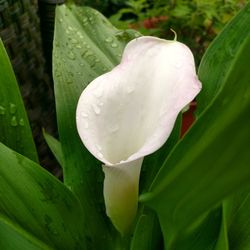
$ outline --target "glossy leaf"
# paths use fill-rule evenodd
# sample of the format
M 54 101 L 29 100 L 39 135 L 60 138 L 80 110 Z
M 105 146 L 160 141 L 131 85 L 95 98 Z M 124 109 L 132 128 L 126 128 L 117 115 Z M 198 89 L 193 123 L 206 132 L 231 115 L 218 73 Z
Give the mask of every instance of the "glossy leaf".
M 156 214 L 152 211 L 148 209 L 144 209 L 140 216 L 139 216 L 137 224 L 133 234 L 133 237 L 131 243 L 131 250 L 137 250 L 141 249 L 145 250 L 160 249 L 162 248 L 162 235 L 160 229 L 158 220 Z
M 0 249 L 10 250 L 13 249 L 37 250 L 44 250 L 53 249 L 39 240 L 39 239 L 34 237 L 16 225 L 14 227 L 12 224 L 8 223 L 0 217 Z
M 250 249 L 250 188 L 245 189 L 240 191 L 233 195 L 230 199 L 226 200 L 224 204 L 226 221 L 228 232 L 229 250 L 245 250 Z
M 2 244 L 8 245 L 9 235 L 13 235 L 16 239 L 21 241 L 24 245 L 29 242 L 35 246 L 39 247 L 43 245 L 53 249 L 85 249 L 85 243 L 83 221 L 83 212 L 79 202 L 72 193 L 59 181 L 55 177 L 51 175 L 34 162 L 15 152 L 0 143 L 0 194 L 1 198 L 0 203 L 0 225 L 1 239 L 7 239 Z M 10 232 L 3 233 L 3 228 Z M 15 235 L 19 235 L 17 238 Z
M 43 134 L 47 144 L 60 165 L 63 167 L 64 165 L 64 157 L 62 152 L 61 143 L 56 139 L 55 138 L 44 131 L 43 130 Z
M 10 61 L 0 38 L 0 141 L 9 147 L 16 151 L 37 162 L 38 162 L 38 159 L 29 123 L 24 106 L 19 90 L 17 83 Z
M 126 43 L 139 34 L 130 30 L 126 31 L 120 31 L 113 27 L 101 14 L 94 10 L 86 7 L 81 7 L 69 4 L 58 6 L 56 10 L 56 14 L 53 57 L 53 74 L 55 85 L 55 89 L 57 113 L 60 140 L 64 157 L 64 176 L 65 184 L 72 189 L 74 193 L 78 196 L 84 209 L 85 220 L 92 221 L 98 221 L 98 223 L 89 223 L 86 227 L 89 245 L 89 249 L 108 249 L 116 242 L 111 237 L 109 231 L 111 227 L 109 220 L 105 216 L 102 189 L 103 175 L 101 165 L 97 160 L 95 160 L 85 148 L 79 138 L 76 128 L 76 108 L 77 102 L 81 93 L 88 83 L 101 74 L 111 69 L 119 62 L 121 54 Z
M 229 69 L 223 88 L 219 93 L 212 105 L 207 108 L 206 112 L 202 115 L 164 163 L 160 171 L 152 185 L 150 193 L 143 195 L 140 199 L 156 210 L 159 216 L 166 243 L 172 242 L 177 234 L 184 231 L 192 225 L 197 219 L 216 205 L 233 192 L 249 184 L 250 172 L 249 173 L 250 158 L 247 150 L 250 139 L 249 130 L 250 117 L 248 116 L 250 105 L 250 85 L 249 87 L 250 71 L 245 70 L 250 52 L 250 35 L 240 47 L 235 56 L 237 57 Z
M 204 55 L 200 64 L 198 72 L 199 78 L 203 84 L 203 88 L 201 92 L 197 98 L 197 108 L 196 112 L 199 116 L 205 108 L 209 105 L 223 88 L 231 66 L 236 61 L 238 60 L 237 54 L 244 42 L 250 35 L 250 31 L 249 27 L 250 23 L 250 2 L 244 7 L 226 26 L 221 33 L 217 36 L 209 47 Z

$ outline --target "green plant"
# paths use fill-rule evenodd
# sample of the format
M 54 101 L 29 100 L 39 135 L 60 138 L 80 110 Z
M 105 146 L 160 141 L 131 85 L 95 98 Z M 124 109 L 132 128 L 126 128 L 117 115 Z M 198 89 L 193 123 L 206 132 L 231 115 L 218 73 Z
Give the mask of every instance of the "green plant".
M 119 63 L 122 52 L 126 44 L 140 34 L 132 30 L 117 30 L 99 13 L 93 9 L 68 4 L 57 7 L 55 29 L 53 59 L 53 67 L 59 136 L 59 141 L 45 133 L 46 140 L 63 168 L 64 179 L 62 183 L 38 165 L 36 154 L 27 119 L 12 69 L 2 43 L 0 45 L 0 139 L 0 249 L 7 249 L 144 249 L 163 249 L 162 238 L 166 249 L 195 250 L 205 249 L 222 250 L 234 249 L 245 250 L 250 248 L 249 233 L 249 180 L 250 176 L 248 151 L 249 145 L 249 123 L 250 89 L 249 85 L 250 73 L 247 69 L 250 51 L 250 35 L 248 27 L 250 22 L 250 3 L 230 22 L 209 47 L 201 62 L 198 75 L 203 84 L 203 89 L 197 99 L 197 121 L 182 139 L 178 139 L 181 120 L 177 119 L 174 129 L 169 139 L 161 149 L 144 159 L 140 183 L 141 194 L 138 213 L 131 233 L 123 237 L 115 230 L 105 213 L 102 191 L 103 177 L 99 162 L 91 155 L 83 145 L 76 130 L 75 113 L 78 99 L 84 88 L 98 76 L 110 70 Z
M 209 44 L 221 30 L 225 25 L 242 7 L 246 5 L 247 1 L 243 0 L 218 1 L 214 0 L 203 1 L 197 0 L 188 1 L 184 0 L 168 1 L 157 0 L 153 1 L 141 0 L 131 0 L 126 1 L 127 7 L 121 9 L 109 18 L 114 25 L 121 28 L 125 28 L 132 27 L 138 29 L 143 35 L 154 35 L 165 38 L 172 36 L 170 29 L 176 30 L 178 34 L 178 39 L 191 47 L 196 53 L 197 62 L 199 63 L 201 58 Z

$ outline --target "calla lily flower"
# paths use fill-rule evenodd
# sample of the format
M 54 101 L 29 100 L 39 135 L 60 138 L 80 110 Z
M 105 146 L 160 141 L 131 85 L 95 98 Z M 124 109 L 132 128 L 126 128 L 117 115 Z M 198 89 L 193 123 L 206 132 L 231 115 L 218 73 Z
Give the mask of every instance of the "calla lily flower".
M 144 156 L 152 153 L 158 149 L 165 143 L 171 132 L 179 112 L 194 99 L 201 89 L 201 84 L 196 75 L 193 55 L 187 46 L 179 42 L 165 40 L 153 37 L 146 36 L 135 39 L 128 43 L 124 50 L 121 62 L 109 72 L 102 75 L 91 82 L 81 94 L 77 108 L 77 129 L 83 143 L 92 154 L 103 163 L 103 170 L 105 175 L 104 184 L 104 197 L 107 214 L 118 231 L 124 234 L 129 231 L 137 211 L 139 175 Z

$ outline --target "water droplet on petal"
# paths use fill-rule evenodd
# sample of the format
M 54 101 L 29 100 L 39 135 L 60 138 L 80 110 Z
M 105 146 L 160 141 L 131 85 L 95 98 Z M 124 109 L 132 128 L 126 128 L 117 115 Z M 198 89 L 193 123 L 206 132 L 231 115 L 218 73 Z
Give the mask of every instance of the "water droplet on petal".
M 96 97 L 100 98 L 101 97 L 103 93 L 103 89 L 101 88 L 97 88 L 99 89 L 95 89 L 94 94 Z
M 182 67 L 183 63 L 180 61 L 178 61 L 174 63 L 174 66 L 179 69 L 180 68 Z
M 83 112 L 81 112 L 81 116 L 84 118 L 88 117 L 88 114 L 87 114 Z
M 93 108 L 96 115 L 99 115 L 101 112 L 100 108 L 96 105 L 93 105 Z
M 118 124 L 113 124 L 109 127 L 109 131 L 112 133 L 114 133 L 118 131 L 119 129 L 119 128 Z
M 103 158 L 103 154 L 100 152 L 98 152 L 97 155 L 99 158 Z
M 127 89 L 126 90 L 129 95 L 131 93 L 134 92 L 134 87 L 132 86 L 127 86 Z
M 89 126 L 88 122 L 86 121 L 84 121 L 84 127 L 86 130 Z

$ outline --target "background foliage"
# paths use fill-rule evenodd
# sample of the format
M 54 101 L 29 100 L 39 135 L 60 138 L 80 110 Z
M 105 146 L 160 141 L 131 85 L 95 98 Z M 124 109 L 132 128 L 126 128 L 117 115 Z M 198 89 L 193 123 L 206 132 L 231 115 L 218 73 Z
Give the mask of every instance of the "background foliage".
M 189 0 L 156 0 L 152 1 L 146 0 L 133 0 L 121 1 L 117 0 L 109 1 L 86 1 L 83 0 L 79 1 L 85 5 L 89 5 L 101 10 L 109 19 L 114 26 L 124 29 L 129 28 L 134 28 L 138 30 L 144 35 L 153 35 L 164 38 L 171 39 L 173 35 L 170 30 L 171 28 L 178 32 L 178 40 L 183 42 L 189 46 L 196 54 L 196 60 L 198 65 L 201 58 L 209 44 L 213 39 L 222 29 L 225 25 L 239 10 L 244 7 L 249 0 Z

